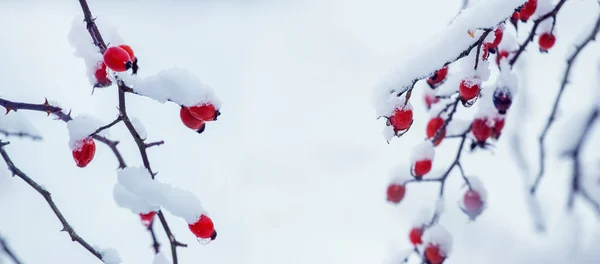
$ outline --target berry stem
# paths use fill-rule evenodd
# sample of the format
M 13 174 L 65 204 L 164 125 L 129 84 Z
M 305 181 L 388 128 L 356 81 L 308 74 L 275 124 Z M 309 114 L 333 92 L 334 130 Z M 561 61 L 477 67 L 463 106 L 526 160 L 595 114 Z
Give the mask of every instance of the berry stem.
M 528 44 L 533 41 L 534 37 L 536 34 L 537 29 L 541 23 L 547 19 L 552 18 L 554 24 L 556 20 L 556 16 L 566 1 L 567 0 L 560 0 L 553 10 L 538 18 L 534 20 L 534 24 L 531 31 L 526 40 L 522 43 L 512 59 L 510 59 L 509 64 L 512 68 L 520 56 L 525 50 Z
M 158 254 L 160 249 L 160 245 L 155 234 L 154 227 L 154 221 L 152 221 L 148 227 L 147 229 L 151 236 L 153 242 L 152 247 L 156 255 L 157 254 Z
M 70 225 L 53 200 L 50 192 L 29 177 L 15 165 L 4 148 L 4 147 L 10 143 L 0 141 L 0 155 L 2 156 L 13 176 L 17 176 L 26 182 L 30 186 L 34 189 L 41 195 L 42 195 L 52 210 L 63 226 L 62 230 L 68 233 L 72 240 L 78 243 L 100 260 L 102 260 L 102 254 L 96 250 L 87 242 L 76 233 L 71 225 Z

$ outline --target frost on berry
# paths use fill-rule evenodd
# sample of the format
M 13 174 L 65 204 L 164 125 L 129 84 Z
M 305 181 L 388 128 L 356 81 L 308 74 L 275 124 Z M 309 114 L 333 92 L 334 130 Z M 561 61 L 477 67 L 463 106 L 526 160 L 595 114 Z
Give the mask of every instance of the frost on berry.
M 467 177 L 470 186 L 463 195 L 462 199 L 459 204 L 464 213 L 468 216 L 470 220 L 474 220 L 482 213 L 486 206 L 487 200 L 487 192 L 482 183 L 478 178 L 474 177 Z
M 423 243 L 425 246 L 425 250 L 424 254 L 426 259 L 432 264 L 440 264 L 444 262 L 444 261 L 451 252 L 452 248 L 452 236 L 442 225 L 437 224 L 426 229 L 423 235 Z
M 415 146 L 412 151 L 410 158 L 411 166 L 411 174 L 418 179 L 422 178 L 426 174 L 430 172 L 432 167 L 432 162 L 434 158 L 435 154 L 434 146 L 432 142 L 427 140 Z

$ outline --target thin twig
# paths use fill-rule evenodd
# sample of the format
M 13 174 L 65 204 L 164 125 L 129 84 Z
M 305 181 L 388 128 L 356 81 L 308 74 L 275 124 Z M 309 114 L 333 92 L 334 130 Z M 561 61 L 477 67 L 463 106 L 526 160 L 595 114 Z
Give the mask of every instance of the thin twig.
M 162 141 L 153 142 L 145 144 L 144 143 L 145 148 L 149 148 L 155 146 L 159 146 L 165 143 L 163 142 L 165 141 L 160 140 Z
M 154 251 L 155 255 L 159 253 L 160 245 L 155 234 L 154 229 L 154 221 L 152 221 L 150 225 L 149 225 L 147 229 L 151 236 L 153 242 L 152 247 Z
M 109 128 L 110 128 L 115 125 L 122 121 L 122 117 L 120 116 L 115 119 L 115 120 L 108 124 L 104 126 L 100 127 L 93 132 L 90 136 L 93 136 L 100 133 L 101 132 Z
M 478 44 L 476 51 L 476 55 L 475 59 L 474 70 L 477 70 L 479 62 L 479 57 L 481 50 L 483 42 L 484 41 L 480 41 Z M 491 31 L 491 29 L 486 29 L 482 35 L 480 39 L 484 39 L 488 36 Z
M 72 240 L 78 243 L 100 260 L 102 260 L 102 256 L 100 252 L 96 251 L 93 247 L 76 233 L 71 225 L 67 221 L 56 205 L 51 196 L 51 193 L 44 188 L 29 177 L 17 167 L 15 165 L 4 148 L 7 143 L 0 142 L 0 154 L 3 158 L 7 165 L 9 170 L 12 172 L 13 176 L 17 176 L 22 179 L 30 186 L 36 190 L 40 195 L 42 195 L 48 204 L 63 226 L 62 230 L 68 233 Z
M 36 141 L 42 140 L 42 137 L 38 135 L 36 135 L 29 133 L 21 131 L 17 132 L 12 132 L 0 129 L 0 134 L 2 134 L 8 137 L 16 137 L 27 138 Z
M 535 20 L 531 31 L 529 35 L 525 41 L 520 45 L 514 56 L 510 59 L 509 64 L 511 67 L 515 64 L 519 57 L 525 50 L 528 44 L 533 41 L 534 37 L 536 34 L 537 29 L 541 23 L 547 19 L 552 18 L 555 22 L 556 16 L 566 1 L 567 0 L 560 0 L 553 10 L 546 14 L 540 17 Z
M 61 108 L 53 106 L 47 103 L 47 101 L 43 104 L 36 104 L 17 102 L 7 100 L 0 98 L 0 106 L 2 106 L 13 111 L 22 110 L 27 110 L 43 112 L 50 113 L 56 116 L 59 121 L 68 122 L 72 120 L 70 113 L 65 114 Z M 109 147 L 117 159 L 118 163 L 119 163 L 118 168 L 125 168 L 126 164 L 120 152 L 117 148 L 119 141 L 114 141 L 102 136 L 98 135 L 93 135 L 92 138 L 105 144 Z
M 21 264 L 24 262 L 21 262 L 19 258 L 16 255 L 11 249 L 6 242 L 1 236 L 0 238 L 0 248 L 14 263 L 15 264 Z
M 544 128 L 538 140 L 539 146 L 539 172 L 536 177 L 534 182 L 530 189 L 530 194 L 535 194 L 536 191 L 543 177 L 545 170 L 545 138 L 551 126 L 555 120 L 559 105 L 562 98 L 562 95 L 569 81 L 568 80 L 572 70 L 572 68 L 576 59 L 581 52 L 588 44 L 594 40 L 600 29 L 600 16 L 599 16 L 594 27 L 587 38 L 584 39 L 581 43 L 576 46 L 574 51 L 567 60 L 567 66 L 563 75 L 562 81 L 553 104 L 552 110 L 547 120 Z

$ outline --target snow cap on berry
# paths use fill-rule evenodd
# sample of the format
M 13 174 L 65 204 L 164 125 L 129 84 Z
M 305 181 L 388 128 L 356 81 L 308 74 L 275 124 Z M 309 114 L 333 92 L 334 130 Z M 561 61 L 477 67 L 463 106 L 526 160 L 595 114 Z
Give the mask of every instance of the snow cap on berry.
M 150 204 L 145 200 L 135 195 L 124 188 L 121 184 L 117 183 L 113 189 L 113 197 L 116 203 L 120 207 L 125 208 L 131 210 L 135 214 L 145 214 L 154 211 L 158 211 L 159 207 Z
M 436 225 L 430 227 L 426 229 L 423 235 L 423 241 L 425 245 L 437 245 L 446 258 L 451 253 L 452 247 L 452 236 L 448 230 L 439 224 L 434 224 Z
M 188 70 L 179 68 L 172 68 L 163 70 L 154 75 L 138 79 L 135 83 L 133 89 L 138 93 L 163 103 L 170 100 L 177 104 L 185 106 L 192 106 L 205 103 L 214 105 L 216 109 L 220 109 L 221 102 L 212 89 L 208 86 L 202 83 L 200 79 Z
M 460 60 L 460 71 L 463 77 L 463 80 L 467 81 L 467 84 L 471 85 L 475 82 L 479 83 L 487 81 L 490 77 L 491 73 L 489 67 L 489 60 L 484 60 L 481 58 L 482 54 L 479 54 L 477 65 L 477 70 L 475 67 L 477 53 L 474 48 L 466 57 Z
M 192 192 L 175 187 L 157 180 L 153 180 L 147 170 L 142 167 L 128 167 L 118 172 L 117 176 L 118 182 L 128 191 L 144 200 L 149 204 L 155 206 L 160 206 L 174 215 L 185 219 L 188 224 L 193 224 L 200 218 L 202 214 L 207 215 L 200 201 Z
M 419 161 L 426 160 L 433 160 L 435 155 L 435 152 L 433 144 L 430 140 L 426 140 L 414 146 L 411 154 L 410 159 L 411 164 L 413 164 Z
M 406 109 L 412 109 L 412 105 L 406 100 L 406 92 L 402 96 L 398 96 L 394 93 L 389 93 L 385 94 L 381 93 L 376 93 L 373 99 L 375 107 L 377 117 L 384 116 L 388 117 L 392 115 L 397 108 L 404 107 L 410 107 Z
M 92 116 L 88 115 L 80 115 L 67 122 L 67 128 L 69 132 L 69 149 L 74 150 L 79 149 L 82 145 L 82 140 L 87 138 L 91 134 L 95 132 L 99 128 L 105 125 L 105 123 L 98 119 Z M 108 135 L 108 130 L 104 130 L 97 134 L 104 136 Z
M 469 176 L 467 178 L 470 184 L 472 190 L 476 192 L 480 195 L 481 200 L 484 204 L 484 206 L 485 206 L 487 199 L 487 191 L 484 186 L 480 179 L 474 176 Z

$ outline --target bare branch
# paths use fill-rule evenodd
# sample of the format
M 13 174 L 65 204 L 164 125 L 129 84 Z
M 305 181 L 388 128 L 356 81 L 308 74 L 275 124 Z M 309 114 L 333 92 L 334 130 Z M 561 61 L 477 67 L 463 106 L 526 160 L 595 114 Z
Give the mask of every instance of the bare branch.
M 560 0 L 553 10 L 535 20 L 534 19 L 534 24 L 532 29 L 529 35 L 525 41 L 520 46 L 513 57 L 510 59 L 509 64 L 511 67 L 515 64 L 519 57 L 525 50 L 528 44 L 533 41 L 534 37 L 536 34 L 537 29 L 542 22 L 548 19 L 552 18 L 555 24 L 556 16 L 566 1 L 567 0 Z
M 51 196 L 51 193 L 44 188 L 29 177 L 17 167 L 15 165 L 4 148 L 7 144 L 7 143 L 0 142 L 0 154 L 3 158 L 7 165 L 9 170 L 12 172 L 13 176 L 17 176 L 22 179 L 30 186 L 34 189 L 41 195 L 42 195 L 48 204 L 63 226 L 62 230 L 68 233 L 72 240 L 78 243 L 100 260 L 102 260 L 102 256 L 100 252 L 96 251 L 93 247 L 76 233 L 71 225 L 67 221 L 56 205 Z
M 38 135 L 31 134 L 26 132 L 12 132 L 0 129 L 0 134 L 2 134 L 8 137 L 17 137 L 28 138 L 35 141 L 42 140 L 42 137 Z
M 154 221 L 152 221 L 150 225 L 149 225 L 147 229 L 151 235 L 152 240 L 153 242 L 152 247 L 156 255 L 157 254 L 159 253 L 160 245 L 155 234 L 154 229 Z
M 536 191 L 545 172 L 545 138 L 551 126 L 555 120 L 558 108 L 564 91 L 568 83 L 568 80 L 572 70 L 572 68 L 577 57 L 586 46 L 595 39 L 595 37 L 600 29 L 600 16 L 599 16 L 594 27 L 587 38 L 577 45 L 576 44 L 575 50 L 567 60 L 567 66 L 563 75 L 562 81 L 554 102 L 553 105 L 552 110 L 547 120 L 544 128 L 538 139 L 539 145 L 539 172 L 533 184 L 530 189 L 530 194 L 535 194 Z M 558 10 L 559 6 L 554 10 Z
M 5 240 L 1 237 L 0 238 L 0 249 L 16 264 L 22 264 L 22 263 L 16 255 L 7 244 Z
M 115 120 L 110 123 L 95 130 L 90 136 L 93 136 L 107 129 L 108 129 L 122 121 L 122 117 L 120 116 L 115 119 Z
M 165 143 L 163 142 L 165 141 L 160 140 L 162 141 L 153 142 L 145 144 L 144 143 L 145 147 L 145 148 L 149 148 L 155 146 L 159 146 Z

